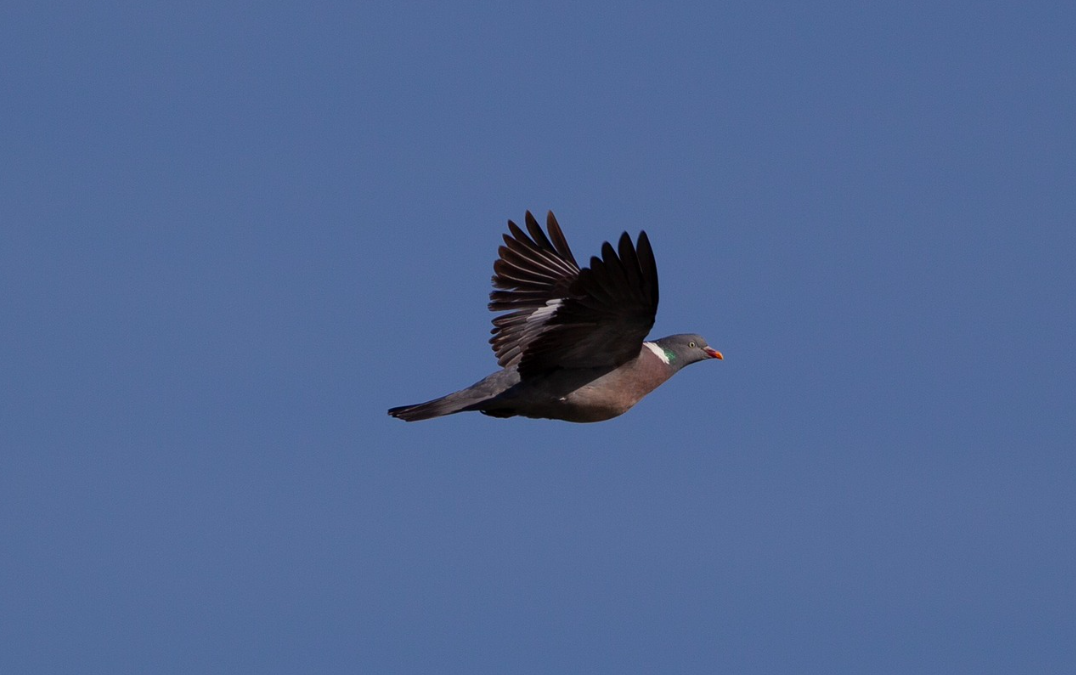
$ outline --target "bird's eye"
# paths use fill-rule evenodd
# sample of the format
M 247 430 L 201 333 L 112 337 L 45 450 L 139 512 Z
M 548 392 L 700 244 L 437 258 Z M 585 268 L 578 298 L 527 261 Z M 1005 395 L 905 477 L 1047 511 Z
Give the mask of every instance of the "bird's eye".
M 696 347 L 696 343 L 693 341 L 692 340 L 689 344 L 689 347 L 692 348 Z

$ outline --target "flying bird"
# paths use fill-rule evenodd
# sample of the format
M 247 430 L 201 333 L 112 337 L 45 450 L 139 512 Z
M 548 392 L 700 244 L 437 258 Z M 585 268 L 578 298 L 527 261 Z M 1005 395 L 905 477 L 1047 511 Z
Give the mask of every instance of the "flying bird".
M 604 242 L 600 257 L 592 257 L 589 266 L 580 269 L 552 212 L 547 214 L 548 237 L 528 210 L 524 219 L 529 236 L 511 220 L 495 265 L 489 310 L 506 313 L 494 318 L 491 343 L 501 369 L 469 387 L 425 403 L 391 408 L 388 415 L 407 421 L 418 421 L 466 411 L 478 411 L 497 418 L 517 416 L 597 423 L 621 415 L 688 364 L 710 359 L 723 359 L 723 355 L 697 334 L 678 334 L 646 342 L 658 308 L 658 276 L 652 248 L 645 231 L 634 244 L 625 231 L 615 247 Z

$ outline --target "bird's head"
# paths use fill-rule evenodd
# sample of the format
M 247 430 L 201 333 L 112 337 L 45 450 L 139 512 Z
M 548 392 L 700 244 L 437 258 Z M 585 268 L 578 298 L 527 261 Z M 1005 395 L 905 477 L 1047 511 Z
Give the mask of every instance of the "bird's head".
M 723 359 L 721 352 L 711 348 L 702 336 L 695 334 L 678 334 L 659 339 L 654 343 L 664 351 L 670 366 L 677 370 L 689 364 L 708 359 Z

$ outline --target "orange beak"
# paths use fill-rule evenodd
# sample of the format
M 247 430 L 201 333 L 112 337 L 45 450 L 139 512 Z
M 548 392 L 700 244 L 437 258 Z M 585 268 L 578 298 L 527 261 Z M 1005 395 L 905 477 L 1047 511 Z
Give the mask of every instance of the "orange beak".
M 707 355 L 711 358 L 720 359 L 718 360 L 723 360 L 723 356 L 720 352 L 709 347 L 704 348 L 704 350 Z

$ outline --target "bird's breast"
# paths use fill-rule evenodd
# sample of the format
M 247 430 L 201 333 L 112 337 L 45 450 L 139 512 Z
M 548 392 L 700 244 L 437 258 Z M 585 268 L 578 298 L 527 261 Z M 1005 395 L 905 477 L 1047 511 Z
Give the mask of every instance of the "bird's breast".
M 573 409 L 586 411 L 586 416 L 594 418 L 586 421 L 600 421 L 621 415 L 669 378 L 668 368 L 655 356 L 645 348 L 637 358 L 577 388 L 563 397 L 564 402 Z

